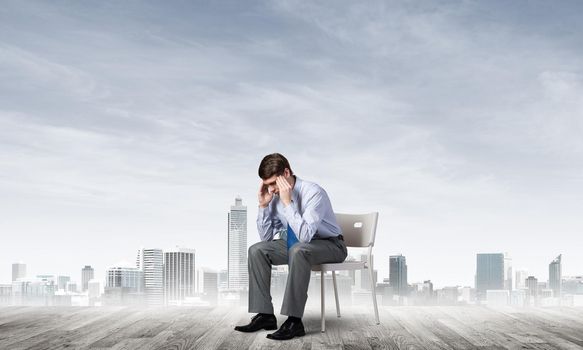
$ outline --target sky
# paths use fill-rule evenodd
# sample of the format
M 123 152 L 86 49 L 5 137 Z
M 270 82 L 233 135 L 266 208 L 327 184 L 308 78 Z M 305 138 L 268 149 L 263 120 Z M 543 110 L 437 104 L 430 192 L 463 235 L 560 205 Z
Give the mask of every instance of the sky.
M 431 279 L 436 287 L 474 284 L 476 253 L 508 252 L 516 269 L 524 269 L 544 282 L 548 277 L 548 264 L 559 254 L 563 254 L 563 275 L 583 275 L 583 26 L 581 1 L 513 1 L 332 1 L 91 1 L 5 1 L 0 8 L 0 283 L 10 283 L 12 262 L 25 261 L 30 277 L 39 274 L 69 275 L 79 282 L 83 265 L 93 265 L 97 278 L 103 278 L 106 268 L 121 261 L 134 261 L 139 246 L 167 249 L 177 245 L 197 249 L 196 267 L 227 268 L 227 212 L 238 194 L 248 207 L 248 244 L 259 241 L 255 223 L 257 214 L 258 164 L 264 156 L 277 151 L 287 156 L 297 177 L 320 184 L 329 194 L 335 212 L 350 213 L 380 212 L 374 255 L 380 279 L 389 277 L 389 255 L 402 254 L 407 258 L 409 283 Z

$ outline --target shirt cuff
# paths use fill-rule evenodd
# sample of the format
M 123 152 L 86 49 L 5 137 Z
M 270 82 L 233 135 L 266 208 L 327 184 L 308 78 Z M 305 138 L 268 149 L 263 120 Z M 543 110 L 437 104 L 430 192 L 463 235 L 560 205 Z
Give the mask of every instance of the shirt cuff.
M 258 218 L 262 220 L 266 218 L 271 216 L 271 211 L 269 205 L 267 207 L 263 208 L 259 206 L 258 207 Z

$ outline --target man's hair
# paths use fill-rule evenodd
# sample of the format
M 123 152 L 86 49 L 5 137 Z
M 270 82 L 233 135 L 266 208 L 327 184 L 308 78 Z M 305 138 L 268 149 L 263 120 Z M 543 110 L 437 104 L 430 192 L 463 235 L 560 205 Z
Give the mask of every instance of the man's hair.
M 282 155 L 278 153 L 274 153 L 268 155 L 264 157 L 259 166 L 258 173 L 259 177 L 264 180 L 270 178 L 275 175 L 278 176 L 283 175 L 285 168 L 288 168 L 290 172 L 290 175 L 294 175 L 292 170 L 287 159 Z

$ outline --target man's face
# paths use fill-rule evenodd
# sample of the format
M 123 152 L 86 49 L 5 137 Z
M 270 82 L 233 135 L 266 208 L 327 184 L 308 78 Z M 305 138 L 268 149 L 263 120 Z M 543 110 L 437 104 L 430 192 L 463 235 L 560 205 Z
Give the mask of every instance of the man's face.
M 276 184 L 277 175 L 275 175 L 267 179 L 263 180 L 263 184 L 267 187 L 269 193 L 273 194 L 277 194 L 279 193 L 279 189 L 277 183 Z M 283 175 L 282 175 L 285 179 L 291 186 L 291 177 L 289 169 L 286 168 L 284 171 Z

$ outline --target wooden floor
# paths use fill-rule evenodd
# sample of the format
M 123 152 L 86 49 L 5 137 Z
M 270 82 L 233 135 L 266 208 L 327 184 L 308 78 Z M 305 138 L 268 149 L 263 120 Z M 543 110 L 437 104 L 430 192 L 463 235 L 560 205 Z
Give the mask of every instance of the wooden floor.
M 237 349 L 445 349 L 583 349 L 583 308 L 569 308 L 493 309 L 475 306 L 446 307 L 381 307 L 381 325 L 375 325 L 371 308 L 364 307 L 344 310 L 343 318 L 337 319 L 331 307 L 327 319 L 327 333 L 321 333 L 318 310 L 309 310 L 304 317 L 307 335 L 290 341 L 278 342 L 266 338 L 267 331 L 248 334 L 233 331 L 234 325 L 247 323 L 250 316 L 243 308 L 224 308 L 178 307 L 146 310 L 118 307 L 93 308 L 85 307 L 0 307 L 0 349 Z M 278 316 L 278 325 L 284 320 L 284 316 Z

